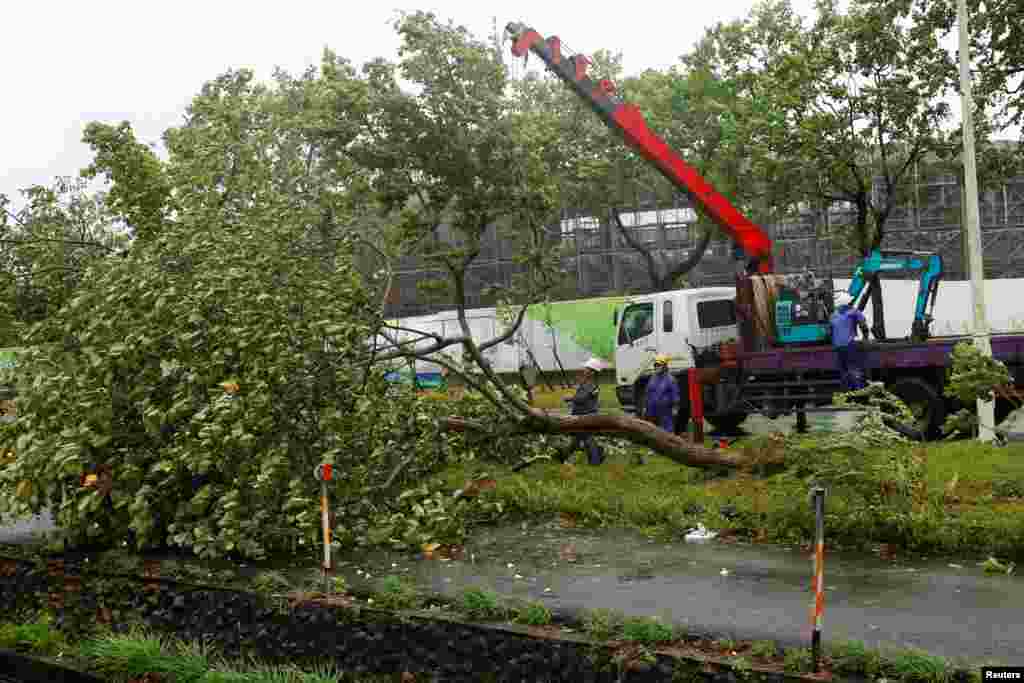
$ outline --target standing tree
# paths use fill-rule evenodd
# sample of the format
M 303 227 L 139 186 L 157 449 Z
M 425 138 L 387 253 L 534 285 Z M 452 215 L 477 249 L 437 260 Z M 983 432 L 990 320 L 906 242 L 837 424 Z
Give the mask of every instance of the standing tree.
M 743 83 L 746 106 L 728 110 L 728 134 L 749 141 L 750 164 L 759 177 L 768 204 L 785 210 L 802 203 L 848 204 L 855 211 L 849 246 L 862 256 L 883 243 L 888 217 L 901 202 L 915 164 L 947 146 L 944 128 L 951 111 L 941 97 L 947 93 L 951 61 L 933 35 L 924 40 L 914 23 L 901 19 L 893 8 L 866 0 L 853 0 L 843 13 L 833 1 L 818 2 L 816 18 L 806 28 L 787 0 L 771 1 L 758 5 L 745 20 L 712 28 L 687 62 L 712 74 Z M 876 289 L 873 301 L 875 334 L 884 337 L 881 292 Z
M 1016 0 L 967 0 L 972 70 L 977 81 L 973 92 L 982 108 L 996 114 L 995 130 L 1024 124 L 1024 7 Z M 936 34 L 946 36 L 957 30 L 957 0 L 886 0 L 890 10 L 911 18 L 921 27 L 921 36 Z
M 383 345 L 375 352 L 378 363 L 403 358 L 435 362 L 456 375 L 491 404 L 497 415 L 492 424 L 458 418 L 444 420 L 450 429 L 476 431 L 491 435 L 598 432 L 611 433 L 654 448 L 683 463 L 697 466 L 741 464 L 743 457 L 704 449 L 638 419 L 617 416 L 557 417 L 530 407 L 521 394 L 498 377 L 488 357 L 488 351 L 513 336 L 525 314 L 526 306 L 540 300 L 556 284 L 559 266 L 544 228 L 563 198 L 557 180 L 561 158 L 550 154 L 560 132 L 546 115 L 510 102 L 505 70 L 487 44 L 474 40 L 463 28 L 441 22 L 432 14 L 419 12 L 402 17 L 396 24 L 402 39 L 399 65 L 378 61 L 366 66 L 364 78 L 368 110 L 359 135 L 345 137 L 344 153 L 373 172 L 370 184 L 384 210 L 403 213 L 404 220 L 397 226 L 406 243 L 419 245 L 420 253 L 448 274 L 444 287 L 458 314 L 459 332 L 445 335 L 388 324 L 382 328 Z M 466 272 L 479 256 L 485 232 L 496 224 L 502 236 L 516 244 L 519 272 L 512 282 L 500 283 L 503 299 L 517 309 L 513 324 L 490 340 L 475 340 L 467 316 Z M 349 110 L 356 104 L 346 95 L 340 98 L 336 108 Z M 412 93 L 401 89 L 399 77 L 413 84 Z

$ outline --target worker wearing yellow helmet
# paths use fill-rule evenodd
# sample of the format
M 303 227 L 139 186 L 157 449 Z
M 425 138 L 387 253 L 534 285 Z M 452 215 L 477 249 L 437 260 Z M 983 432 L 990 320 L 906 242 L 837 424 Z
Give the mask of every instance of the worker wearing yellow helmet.
M 674 377 L 668 372 L 668 366 L 670 359 L 667 355 L 659 354 L 654 359 L 655 374 L 647 383 L 645 398 L 645 415 L 650 421 L 666 431 L 674 434 L 674 423 L 681 397 L 680 388 Z

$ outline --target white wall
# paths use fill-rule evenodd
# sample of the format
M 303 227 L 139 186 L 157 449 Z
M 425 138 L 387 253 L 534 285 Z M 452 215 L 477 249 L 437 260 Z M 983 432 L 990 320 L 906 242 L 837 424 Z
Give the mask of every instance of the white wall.
M 939 285 L 931 331 L 934 336 L 966 334 L 970 332 L 973 317 L 969 281 L 943 281 Z M 988 321 L 993 332 L 1024 331 L 1024 279 L 986 280 L 986 304 Z M 886 337 L 895 338 L 909 336 L 914 313 L 918 284 L 916 280 L 883 280 Z M 526 318 L 520 329 L 520 334 L 544 370 L 557 370 L 552 336 L 542 323 Z M 402 326 L 450 336 L 461 334 L 455 310 L 430 315 L 401 319 Z M 504 343 L 489 350 L 487 356 L 498 372 L 514 372 L 528 361 L 528 356 L 520 344 Z M 477 343 L 490 340 L 504 329 L 496 320 L 496 311 L 493 307 L 467 311 L 473 336 Z M 588 351 L 580 347 L 568 336 L 556 333 L 558 355 L 567 370 L 579 369 L 590 356 Z M 438 372 L 441 368 L 433 363 L 417 362 L 419 372 Z M 846 289 L 850 280 L 834 280 L 836 289 Z M 451 347 L 448 352 L 461 357 L 461 347 Z M 872 315 L 869 305 L 864 309 L 870 323 Z
M 968 334 L 973 324 L 973 313 L 969 281 L 951 281 L 943 280 L 939 283 L 931 331 L 934 336 Z M 990 328 L 994 332 L 1024 331 L 1024 279 L 1000 279 L 985 281 L 986 310 Z M 886 337 L 895 338 L 909 335 L 914 312 L 918 283 L 910 280 L 884 280 L 882 284 L 886 331 Z M 837 289 L 845 289 L 851 281 L 836 279 L 835 284 Z M 866 317 L 871 320 L 871 305 L 865 308 Z

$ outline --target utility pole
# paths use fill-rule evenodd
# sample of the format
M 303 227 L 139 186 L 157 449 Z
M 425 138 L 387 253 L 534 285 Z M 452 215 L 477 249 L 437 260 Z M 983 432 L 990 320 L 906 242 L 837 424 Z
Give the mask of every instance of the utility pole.
M 986 356 L 991 357 L 991 349 L 985 304 L 984 277 L 981 239 L 974 137 L 972 90 L 970 68 L 968 21 L 966 0 L 958 0 L 959 48 L 959 59 L 963 124 L 965 205 L 966 209 L 967 245 L 969 257 L 969 270 L 973 307 L 973 337 L 976 347 Z M 979 441 L 989 442 L 994 439 L 994 406 L 992 401 L 979 400 L 977 406 L 979 422 Z

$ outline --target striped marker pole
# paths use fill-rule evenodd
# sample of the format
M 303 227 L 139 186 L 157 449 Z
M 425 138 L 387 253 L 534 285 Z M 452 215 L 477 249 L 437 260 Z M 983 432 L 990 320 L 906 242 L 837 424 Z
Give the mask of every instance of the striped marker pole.
M 325 593 L 330 593 L 328 578 L 331 568 L 331 540 L 330 517 L 328 498 L 328 486 L 327 482 L 332 480 L 332 465 L 327 463 L 316 466 L 315 471 L 315 477 L 321 481 L 321 511 L 324 548 L 323 570 L 325 586 Z
M 824 603 L 823 569 L 824 561 L 824 507 L 825 489 L 817 486 L 812 492 L 814 509 L 816 520 L 815 547 L 814 561 L 815 565 L 814 588 L 815 597 L 812 613 L 813 621 L 812 644 L 813 671 L 817 674 L 820 670 L 821 640 L 821 632 Z

